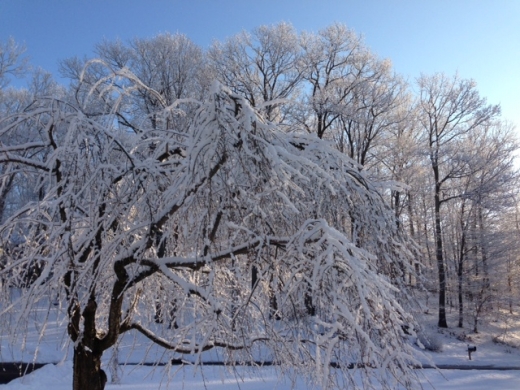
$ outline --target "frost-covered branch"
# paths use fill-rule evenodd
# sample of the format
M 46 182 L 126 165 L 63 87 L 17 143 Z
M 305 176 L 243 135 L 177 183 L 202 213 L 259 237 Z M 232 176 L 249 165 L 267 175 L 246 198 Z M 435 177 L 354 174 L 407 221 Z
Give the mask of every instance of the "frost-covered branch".
M 271 123 L 242 96 L 215 82 L 204 101 L 178 103 L 188 111 L 177 123 L 169 99 L 157 100 L 152 124 L 136 133 L 116 126 L 117 111 L 127 116 L 128 102 L 143 93 L 150 105 L 159 92 L 127 71 L 110 72 L 99 62 L 88 65 L 101 69 L 104 75 L 98 82 L 86 83 L 93 69 L 82 74 L 84 84 L 78 86 L 79 109 L 53 101 L 38 103 L 13 125 L 10 121 L 0 132 L 9 140 L 2 155 L 15 155 L 17 167 L 42 191 L 0 227 L 1 240 L 21 243 L 0 275 L 14 274 L 29 287 L 19 303 L 23 307 L 34 305 L 51 287 L 61 290 L 60 297 L 67 309 L 69 336 L 74 343 L 75 357 L 88 355 L 94 365 L 124 332 L 136 331 L 172 352 L 199 354 L 214 347 L 249 358 L 253 354 L 268 351 L 272 359 L 308 372 L 309 363 L 320 367 L 319 375 L 331 379 L 330 364 L 339 360 L 362 363 L 366 369 L 388 367 L 394 375 L 409 374 L 410 352 L 400 325 L 413 321 L 401 303 L 406 301 L 403 276 L 414 255 L 378 189 L 382 186 L 371 181 L 352 159 L 332 148 L 331 144 L 311 134 L 288 133 Z M 33 140 L 27 142 L 23 133 L 36 123 Z

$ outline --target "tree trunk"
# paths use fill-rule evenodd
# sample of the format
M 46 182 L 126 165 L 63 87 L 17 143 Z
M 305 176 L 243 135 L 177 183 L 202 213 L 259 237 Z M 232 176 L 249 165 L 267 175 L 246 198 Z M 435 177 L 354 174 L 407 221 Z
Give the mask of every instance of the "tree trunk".
M 478 207 L 479 229 L 479 236 L 481 249 L 482 259 L 482 264 L 484 276 L 483 284 L 486 291 L 489 291 L 490 285 L 488 271 L 488 263 L 487 248 L 487 244 L 485 240 L 485 230 L 484 225 L 483 210 L 481 205 L 479 203 Z
M 412 204 L 412 197 L 409 191 L 407 194 L 408 201 L 407 208 L 408 206 L 409 224 L 410 236 L 412 239 L 420 241 L 420 235 L 416 238 L 414 221 L 415 215 Z M 415 274 L 410 274 L 410 285 L 415 286 L 417 282 L 417 278 L 420 277 L 421 269 L 420 265 L 417 259 L 414 259 L 412 266 L 415 270 Z M 419 245 L 422 246 L 420 243 L 419 241 Z
M 460 223 L 461 235 L 458 264 L 457 270 L 458 282 L 458 296 L 459 312 L 459 316 L 458 327 L 462 328 L 463 326 L 464 307 L 463 306 L 463 268 L 465 259 L 466 243 L 466 226 L 464 222 L 465 214 L 465 202 L 463 201 L 461 208 Z
M 447 328 L 446 313 L 446 275 L 444 263 L 443 250 L 442 234 L 440 210 L 441 202 L 440 198 L 441 186 L 439 182 L 439 177 L 438 166 L 434 165 L 433 168 L 436 182 L 435 187 L 434 203 L 435 211 L 435 230 L 436 252 L 436 257 L 438 269 L 439 281 L 439 313 L 438 326 L 442 328 Z
M 74 348 L 73 369 L 73 390 L 104 390 L 107 379 L 107 375 L 101 368 L 101 353 L 94 353 L 80 343 Z
M 463 259 L 459 259 L 458 270 L 457 269 L 458 277 L 458 296 L 459 312 L 459 316 L 458 327 L 462 328 L 463 326 L 464 309 L 463 308 Z
M 6 199 L 13 185 L 15 175 L 12 173 L 10 173 L 11 169 L 8 169 L 7 172 L 2 172 L 4 177 L 0 180 L 0 223 L 2 223 L 4 219 L 4 215 L 6 206 Z
M 459 312 L 459 316 L 458 327 L 462 328 L 463 326 L 464 309 L 463 306 L 463 270 L 465 251 L 465 233 L 463 230 L 461 241 L 461 246 L 460 250 L 457 270 L 458 282 L 458 296 Z M 464 229 L 464 226 L 461 227 Z

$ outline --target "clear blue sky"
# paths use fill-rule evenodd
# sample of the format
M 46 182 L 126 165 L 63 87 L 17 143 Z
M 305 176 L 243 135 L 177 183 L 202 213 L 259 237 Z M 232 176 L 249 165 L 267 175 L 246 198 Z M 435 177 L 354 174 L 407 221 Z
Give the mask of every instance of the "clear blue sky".
M 299 30 L 316 31 L 334 22 L 341 22 L 363 35 L 368 46 L 381 57 L 392 59 L 395 69 L 411 81 L 421 73 L 444 72 L 451 75 L 458 71 L 461 77 L 476 79 L 481 93 L 490 103 L 502 105 L 504 117 L 514 122 L 520 132 L 520 0 L 258 0 L 254 1 L 246 0 L 0 0 L 0 41 L 10 36 L 26 44 L 32 64 L 57 74 L 58 61 L 74 55 L 91 55 L 95 44 L 105 38 L 126 40 L 136 37 L 151 37 L 165 31 L 184 33 L 201 46 L 207 47 L 213 39 L 221 40 L 242 30 L 249 30 L 263 24 L 273 24 L 283 21 L 290 22 Z

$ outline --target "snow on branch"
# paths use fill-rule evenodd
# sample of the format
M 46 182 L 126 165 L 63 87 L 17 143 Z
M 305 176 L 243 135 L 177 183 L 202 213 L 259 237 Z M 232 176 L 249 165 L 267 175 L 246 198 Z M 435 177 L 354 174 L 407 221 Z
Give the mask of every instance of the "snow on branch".
M 19 303 L 9 308 L 32 307 L 53 288 L 68 309 L 69 333 L 75 344 L 100 354 L 115 343 L 121 334 L 134 329 L 161 346 L 178 353 L 195 354 L 217 347 L 244 357 L 267 352 L 271 359 L 332 381 L 337 374 L 330 366 L 359 363 L 367 373 L 372 367 L 384 382 L 383 367 L 395 377 L 410 375 L 411 356 L 401 327 L 412 320 L 403 307 L 402 272 L 411 259 L 407 241 L 396 226 L 395 219 L 373 183 L 358 168 L 356 163 L 313 135 L 285 132 L 262 118 L 246 99 L 215 83 L 205 100 L 191 105 L 179 127 L 171 130 L 166 122 L 155 121 L 149 129 L 132 133 L 125 124 L 115 125 L 119 114 L 136 121 L 127 111 L 137 89 L 155 96 L 153 91 L 125 69 L 108 75 L 78 97 L 84 103 L 74 110 L 54 102 L 41 103 L 14 124 L 1 124 L 0 162 L 12 161 L 40 191 L 38 196 L 0 227 L 0 240 L 16 248 L 0 272 L 1 279 L 15 277 L 26 287 Z M 156 118 L 170 116 L 173 105 L 160 102 Z M 30 143 L 23 136 L 29 127 L 33 138 Z

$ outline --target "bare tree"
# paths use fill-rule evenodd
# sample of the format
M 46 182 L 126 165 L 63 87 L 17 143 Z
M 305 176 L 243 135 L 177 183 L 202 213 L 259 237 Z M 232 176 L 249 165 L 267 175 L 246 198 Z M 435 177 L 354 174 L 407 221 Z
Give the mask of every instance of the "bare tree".
M 20 76 L 26 74 L 28 67 L 28 61 L 26 57 L 24 57 L 25 50 L 24 46 L 16 42 L 13 38 L 9 38 L 6 42 L 0 42 L 0 91 L 10 84 L 9 76 Z
M 269 121 L 283 122 L 283 116 L 280 110 L 282 101 L 294 97 L 298 92 L 302 75 L 299 64 L 301 60 L 301 53 L 298 37 L 293 27 L 285 22 L 271 26 L 261 26 L 253 30 L 251 34 L 243 32 L 230 38 L 223 43 L 214 42 L 208 53 L 210 67 L 214 75 L 234 92 L 245 97 L 251 105 L 264 114 Z
M 353 89 L 372 72 L 370 66 L 375 57 L 363 44 L 361 38 L 342 24 L 334 24 L 316 33 L 303 33 L 301 39 L 301 44 L 303 51 L 301 66 L 304 80 L 309 84 L 303 103 L 300 115 L 296 117 L 300 125 L 304 127 L 308 132 L 317 134 L 318 138 L 323 138 L 326 132 L 338 121 L 342 114 L 349 108 L 353 98 Z
M 351 88 L 349 101 L 340 109 L 341 114 L 338 121 L 332 130 L 333 136 L 340 150 L 347 154 L 365 168 L 370 169 L 370 164 L 377 164 L 380 160 L 378 146 L 378 141 L 382 138 L 386 138 L 385 133 L 389 135 L 394 133 L 394 128 L 400 126 L 402 122 L 410 120 L 406 111 L 411 108 L 406 93 L 406 85 L 398 76 L 392 73 L 390 61 L 380 61 L 374 58 L 370 58 L 370 63 L 366 65 L 367 69 L 361 77 Z
M 6 89 L 10 82 L 10 76 L 18 76 L 23 75 L 28 71 L 27 59 L 23 55 L 25 51 L 25 47 L 15 42 L 13 38 L 9 38 L 6 42 L 0 42 L 0 117 L 4 117 L 23 108 L 27 103 L 27 92 L 11 89 Z M 5 165 L 0 168 L 0 223 L 3 219 L 6 203 L 6 198 L 13 185 L 15 177 L 13 173 L 14 169 L 12 165 Z M 0 137 L 0 145 L 2 140 Z
M 518 142 L 511 127 L 504 123 L 497 121 L 486 126 L 482 126 L 468 139 L 468 143 L 473 148 L 474 152 L 471 164 L 474 172 L 471 178 L 471 187 L 466 196 L 472 201 L 474 209 L 475 229 L 473 233 L 476 253 L 474 271 L 480 269 L 471 280 L 474 314 L 473 330 L 477 333 L 479 317 L 496 303 L 500 295 L 505 294 L 504 289 L 500 287 L 503 283 L 505 263 L 510 256 L 511 247 L 502 243 L 507 233 L 502 230 L 501 219 L 507 214 L 511 213 L 515 205 L 514 201 L 518 186 L 518 172 L 514 167 L 515 154 L 518 149 Z
M 471 173 L 472 168 L 463 154 L 464 137 L 468 136 L 480 126 L 485 125 L 491 121 L 499 114 L 500 110 L 498 106 L 487 105 L 486 100 L 479 96 L 475 82 L 461 79 L 457 76 L 450 78 L 441 74 L 430 76 L 423 75 L 417 80 L 420 91 L 419 114 L 424 136 L 425 147 L 427 148 L 433 176 L 433 190 L 435 225 L 435 239 L 436 257 L 439 281 L 439 327 L 447 327 L 445 307 L 446 303 L 446 278 L 441 217 L 441 205 L 461 194 L 455 194 L 445 195 L 447 188 L 454 180 Z
M 17 114 L 23 115 L 23 111 L 36 99 L 46 96 L 51 96 L 56 97 L 63 96 L 63 92 L 62 88 L 58 87 L 50 74 L 40 69 L 36 69 L 33 73 L 27 88 L 6 88 L 4 91 L 0 90 L 0 117 L 5 118 L 10 118 L 15 121 L 17 120 Z M 22 175 L 19 170 L 19 166 L 15 163 L 7 163 L 0 166 L 0 222 L 4 221 L 6 216 L 10 215 L 23 204 L 28 202 L 33 197 L 38 196 L 37 183 L 32 182 Z M 25 131 L 19 134 L 19 143 L 24 139 L 28 141 L 35 136 L 36 129 L 28 126 Z M 12 142 L 0 135 L 0 144 Z M 16 151 L 21 157 L 28 152 L 20 151 Z
M 184 105 L 182 99 L 200 99 L 209 86 L 207 70 L 202 50 L 183 34 L 162 34 L 150 39 L 134 39 L 126 45 L 120 41 L 106 41 L 97 45 L 96 50 L 99 57 L 95 60 L 89 61 L 74 57 L 61 62 L 61 73 L 74 81 L 76 100 L 85 104 L 86 96 L 95 92 L 98 100 L 90 100 L 88 114 L 92 117 L 106 113 L 106 106 L 112 107 L 120 125 L 127 127 L 138 133 L 142 133 L 144 129 L 186 128 L 188 124 L 183 122 L 190 116 L 175 115 L 175 110 L 181 108 L 185 111 L 190 109 L 191 105 Z M 125 77 L 118 77 L 117 82 L 120 90 L 132 89 L 118 95 L 123 101 L 117 101 L 109 94 L 116 81 L 111 78 L 115 75 L 122 75 L 125 71 L 137 76 L 141 83 L 137 84 L 129 83 Z

